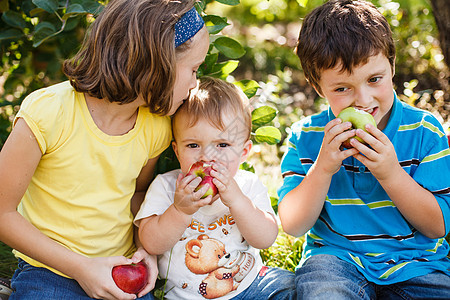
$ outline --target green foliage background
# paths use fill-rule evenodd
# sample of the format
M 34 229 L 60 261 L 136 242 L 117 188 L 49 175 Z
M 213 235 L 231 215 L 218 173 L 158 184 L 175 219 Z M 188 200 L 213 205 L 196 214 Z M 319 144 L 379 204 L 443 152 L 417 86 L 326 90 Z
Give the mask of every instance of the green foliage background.
M 288 127 L 297 120 L 323 109 L 326 104 L 305 81 L 297 58 L 293 52 L 303 17 L 313 8 L 321 4 L 323 0 L 201 0 L 198 5 L 211 35 L 210 51 L 198 74 L 224 78 L 239 85 L 249 97 L 255 96 L 252 105 L 257 109 L 253 115 L 255 151 L 252 161 L 257 173 L 269 178 L 267 182 L 276 207 L 276 190 L 279 178 L 278 162 L 284 150 L 283 141 L 288 133 Z M 0 0 L 0 148 L 11 130 L 11 123 L 24 97 L 34 90 L 66 79 L 61 70 L 63 60 L 72 56 L 77 52 L 89 25 L 107 1 L 83 0 Z M 448 131 L 450 114 L 449 93 L 449 71 L 444 62 L 437 38 L 438 34 L 429 0 L 371 0 L 379 7 L 390 23 L 397 45 L 396 73 L 394 81 L 399 97 L 410 104 L 432 111 Z M 269 265 L 293 270 L 299 261 L 303 238 L 290 237 L 282 233 L 274 246 L 262 252 L 262 256 Z M 173 155 L 169 149 L 159 162 L 159 172 L 176 167 Z M 8 259 L 1 257 L 0 276 L 7 276 L 11 274 L 10 266 L 3 263 Z M 0 254 L 5 253 L 5 246 L 0 243 Z M 276 145 L 267 147 L 267 143 Z M 253 168 L 249 164 L 244 168 Z

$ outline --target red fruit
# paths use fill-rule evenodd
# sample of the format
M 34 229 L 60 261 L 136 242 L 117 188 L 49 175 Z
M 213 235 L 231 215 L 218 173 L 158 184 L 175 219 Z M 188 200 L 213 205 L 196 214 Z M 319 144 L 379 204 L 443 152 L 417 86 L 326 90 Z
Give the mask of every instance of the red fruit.
M 188 175 L 194 175 L 194 176 L 202 178 L 202 180 L 198 186 L 195 190 L 196 191 L 200 189 L 204 186 L 209 186 L 208 190 L 207 191 L 201 198 L 205 198 L 210 195 L 214 196 L 218 193 L 218 189 L 217 188 L 213 182 L 213 177 L 209 175 L 212 169 L 212 168 L 210 164 L 202 162 L 197 162 L 193 164 L 192 164 L 187 174 Z
M 146 265 L 142 262 L 138 262 L 140 263 L 135 264 L 115 266 L 112 270 L 112 276 L 114 281 L 118 287 L 122 290 L 127 293 L 133 294 L 137 294 L 147 285 L 148 281 L 148 271 Z

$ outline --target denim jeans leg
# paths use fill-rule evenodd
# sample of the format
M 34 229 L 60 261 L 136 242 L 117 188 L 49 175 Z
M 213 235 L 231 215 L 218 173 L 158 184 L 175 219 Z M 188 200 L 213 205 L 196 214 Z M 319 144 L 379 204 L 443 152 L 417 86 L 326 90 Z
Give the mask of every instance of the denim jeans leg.
M 359 272 L 355 266 L 332 255 L 316 255 L 309 258 L 301 267 L 296 270 L 296 277 L 297 299 L 308 300 L 308 299 L 321 300 L 319 299 L 327 300 L 334 299 L 332 300 L 369 299 L 375 299 L 375 285 L 367 281 L 363 275 Z
M 262 270 L 249 287 L 238 295 L 231 299 L 236 300 L 252 300 L 256 299 L 273 300 L 295 300 L 295 273 L 279 268 L 271 268 L 263 267 Z
M 396 299 L 450 299 L 450 276 L 447 275 L 441 272 L 434 272 L 429 274 L 412 278 L 412 279 L 402 282 L 385 286 L 380 286 L 379 288 L 380 292 L 378 293 L 379 299 L 393 300 Z
M 55 300 L 81 300 L 94 299 L 89 297 L 75 280 L 61 276 L 45 268 L 41 268 L 35 267 L 20 259 L 19 258 L 18 268 L 15 272 L 12 279 L 11 285 L 13 292 L 8 300 L 34 300 L 38 299 Z M 150 292 L 145 296 L 138 299 L 152 300 L 154 299 Z

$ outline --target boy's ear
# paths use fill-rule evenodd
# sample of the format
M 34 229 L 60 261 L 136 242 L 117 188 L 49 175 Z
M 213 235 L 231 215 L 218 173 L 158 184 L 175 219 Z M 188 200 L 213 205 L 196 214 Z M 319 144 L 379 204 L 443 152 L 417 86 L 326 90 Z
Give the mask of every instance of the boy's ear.
M 252 147 L 252 141 L 248 139 L 244 145 L 243 150 L 241 156 L 241 161 L 239 162 L 243 163 L 247 158 L 249 154 Z

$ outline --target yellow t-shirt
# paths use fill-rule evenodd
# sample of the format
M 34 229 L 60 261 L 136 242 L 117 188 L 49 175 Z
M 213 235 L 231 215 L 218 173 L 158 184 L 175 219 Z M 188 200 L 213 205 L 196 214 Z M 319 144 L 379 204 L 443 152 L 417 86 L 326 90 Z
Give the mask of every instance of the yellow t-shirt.
M 136 178 L 148 160 L 160 154 L 169 145 L 171 138 L 170 118 L 151 114 L 147 108 L 141 106 L 134 128 L 124 135 L 118 136 L 107 135 L 96 126 L 88 110 L 84 95 L 75 91 L 68 81 L 33 92 L 23 102 L 16 118 L 23 118 L 34 133 L 43 155 L 27 190 L 21 201 L 18 210 L 24 217 L 46 235 L 74 252 L 90 257 L 102 257 L 122 255 L 129 257 L 136 251 L 133 239 L 133 216 L 130 210 L 130 200 L 135 190 Z M 60 275 L 64 275 L 19 252 L 15 251 L 16 256 L 35 266 L 47 268 Z

